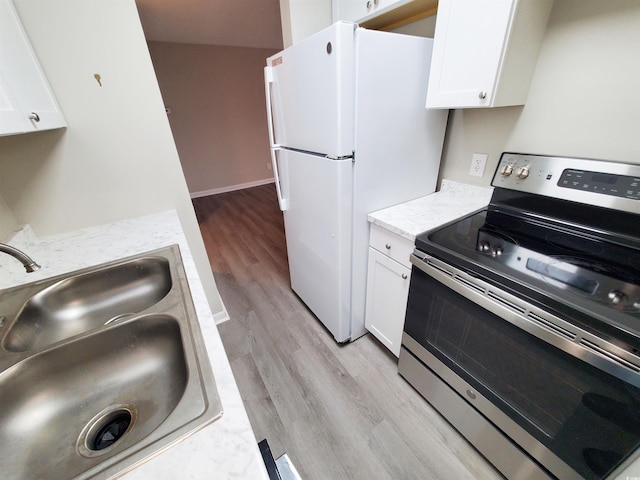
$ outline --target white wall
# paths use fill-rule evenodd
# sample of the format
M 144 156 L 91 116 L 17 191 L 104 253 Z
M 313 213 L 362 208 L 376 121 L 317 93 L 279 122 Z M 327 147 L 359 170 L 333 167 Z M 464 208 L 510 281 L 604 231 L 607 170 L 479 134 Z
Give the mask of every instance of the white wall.
M 280 6 L 282 30 L 283 34 L 283 44 L 285 48 L 331 25 L 332 21 L 332 4 L 331 0 L 280 0 Z
M 149 49 L 165 104 L 171 109 L 169 120 L 191 196 L 201 196 L 265 183 L 273 181 L 273 173 L 266 165 L 271 165 L 263 75 L 266 58 L 274 54 L 278 50 L 268 49 L 158 42 L 148 42 Z
M 525 107 L 507 107 L 492 109 L 471 109 L 451 111 L 440 177 L 488 186 L 502 151 L 509 151 L 592 158 L 640 163 L 640 33 L 640 2 L 636 0 L 555 0 Z M 467 175 L 473 152 L 489 154 L 489 160 L 483 179 Z
M 214 314 L 222 309 L 177 154 L 135 5 L 134 0 L 15 0 L 16 7 L 68 123 L 68 129 L 0 138 L 0 193 L 18 223 L 31 224 L 37 235 L 47 235 L 173 209 L 177 210 Z M 101 75 L 102 87 L 94 77 L 95 72 Z M 0 211 L 3 223 L 7 216 Z

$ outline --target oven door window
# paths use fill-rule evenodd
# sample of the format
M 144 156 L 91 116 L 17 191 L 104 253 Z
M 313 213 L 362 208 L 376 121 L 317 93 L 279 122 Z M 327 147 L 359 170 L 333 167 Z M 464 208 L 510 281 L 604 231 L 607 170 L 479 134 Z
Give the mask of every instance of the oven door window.
M 458 294 L 415 267 L 412 274 L 405 327 L 407 333 L 531 435 L 586 479 L 601 479 L 640 445 L 640 390 L 538 339 Z

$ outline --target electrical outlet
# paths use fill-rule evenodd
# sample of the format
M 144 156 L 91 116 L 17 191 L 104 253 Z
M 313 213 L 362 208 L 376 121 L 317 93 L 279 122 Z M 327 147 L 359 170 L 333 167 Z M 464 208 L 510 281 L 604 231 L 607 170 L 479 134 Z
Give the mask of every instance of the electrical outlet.
M 266 163 L 266 168 L 267 170 L 271 170 L 272 168 L 272 167 L 271 163 Z
M 472 157 L 469 173 L 470 176 L 483 177 L 485 169 L 488 155 L 484 154 L 474 153 Z

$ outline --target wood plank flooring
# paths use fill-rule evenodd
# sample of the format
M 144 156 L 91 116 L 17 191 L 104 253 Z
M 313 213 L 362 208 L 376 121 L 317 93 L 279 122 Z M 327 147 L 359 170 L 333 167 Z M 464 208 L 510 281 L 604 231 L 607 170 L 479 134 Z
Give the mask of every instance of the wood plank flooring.
M 290 289 L 283 218 L 278 208 L 273 184 L 196 199 L 194 205 L 218 288 L 231 318 L 218 327 L 257 440 L 267 439 L 275 458 L 286 452 L 304 480 L 349 479 L 502 479 L 501 475 L 442 418 L 397 372 L 397 359 L 369 334 L 349 344 L 339 345 Z

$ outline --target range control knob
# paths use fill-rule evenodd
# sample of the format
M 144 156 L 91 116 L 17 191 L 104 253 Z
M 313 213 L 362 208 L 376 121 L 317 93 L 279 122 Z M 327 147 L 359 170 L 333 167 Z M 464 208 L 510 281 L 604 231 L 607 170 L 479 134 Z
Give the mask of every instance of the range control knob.
M 501 247 L 497 246 L 498 247 L 494 247 L 491 251 L 491 255 L 494 257 L 502 255 L 503 251 L 503 250 Z
M 620 304 L 621 303 L 626 299 L 626 295 L 624 293 L 617 290 L 613 290 L 608 293 L 608 297 L 610 301 L 611 304 L 616 305 Z
M 487 252 L 490 250 L 491 246 L 489 242 L 485 241 L 482 241 L 478 243 L 478 251 L 483 252 Z
M 504 164 L 500 170 L 500 174 L 504 177 L 507 177 L 511 175 L 513 171 L 513 166 L 510 164 Z
M 529 168 L 525 166 L 526 167 L 521 167 L 516 174 L 516 178 L 520 179 L 524 179 L 528 177 L 530 172 L 529 173 Z

